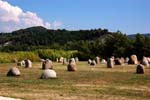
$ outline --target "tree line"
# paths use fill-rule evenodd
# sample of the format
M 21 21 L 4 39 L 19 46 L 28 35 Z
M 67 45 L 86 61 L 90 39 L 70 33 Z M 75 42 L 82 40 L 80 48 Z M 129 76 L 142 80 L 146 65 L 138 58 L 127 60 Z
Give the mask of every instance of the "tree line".
M 131 39 L 125 34 L 121 33 L 120 31 L 114 32 L 110 32 L 106 29 L 97 29 L 85 30 L 69 31 L 64 29 L 52 30 L 47 29 L 43 27 L 39 26 L 40 27 L 33 27 L 25 29 L 23 29 L 9 33 L 0 33 L 0 51 L 3 52 L 24 51 L 30 51 L 38 49 L 44 49 L 65 50 L 75 50 L 79 51 L 73 56 L 77 56 L 82 60 L 86 60 L 93 57 L 98 56 L 105 58 L 112 56 L 112 55 L 116 57 L 128 57 L 132 54 L 136 54 L 140 60 L 143 56 L 150 56 L 150 37 L 139 34 L 136 34 L 135 38 Z

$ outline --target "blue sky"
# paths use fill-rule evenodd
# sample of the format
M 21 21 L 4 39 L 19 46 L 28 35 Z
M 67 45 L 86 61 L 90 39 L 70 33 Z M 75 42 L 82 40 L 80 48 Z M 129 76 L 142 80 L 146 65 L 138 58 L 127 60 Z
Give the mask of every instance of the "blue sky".
M 71 30 L 85 29 L 104 28 L 105 28 L 111 31 L 115 31 L 119 30 L 124 33 L 128 34 L 143 33 L 150 33 L 150 0 L 4 0 L 6 1 L 10 4 L 14 6 L 18 6 L 20 8 L 25 12 L 29 11 L 35 13 L 41 18 L 45 21 L 48 22 L 53 23 L 54 21 L 61 22 L 61 26 L 59 26 L 59 28 L 63 28 Z

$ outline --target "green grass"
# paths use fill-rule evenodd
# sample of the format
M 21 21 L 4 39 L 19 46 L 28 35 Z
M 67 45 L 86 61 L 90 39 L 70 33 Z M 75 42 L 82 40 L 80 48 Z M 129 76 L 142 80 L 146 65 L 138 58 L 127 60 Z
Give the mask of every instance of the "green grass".
M 41 71 L 42 73 L 41 67 L 41 63 L 33 63 L 33 68 L 27 69 L 19 66 L 19 68 L 21 72 L 21 76 L 17 77 L 6 77 L 7 71 L 12 67 L 17 65 L 13 63 L 0 64 L 0 95 L 3 96 L 21 98 L 27 100 L 115 100 L 149 100 L 150 98 L 150 68 L 146 67 L 146 73 L 142 75 L 135 74 L 136 66 L 134 65 L 114 66 L 116 67 L 112 69 L 106 68 L 106 65 L 102 65 L 100 64 L 93 68 L 90 67 L 87 63 L 88 62 L 79 62 L 77 65 L 78 70 L 75 72 L 67 72 L 66 70 L 66 66 L 61 64 L 62 63 L 54 63 L 54 69 L 57 73 L 58 78 L 56 79 L 43 79 L 45 80 L 40 79 Z

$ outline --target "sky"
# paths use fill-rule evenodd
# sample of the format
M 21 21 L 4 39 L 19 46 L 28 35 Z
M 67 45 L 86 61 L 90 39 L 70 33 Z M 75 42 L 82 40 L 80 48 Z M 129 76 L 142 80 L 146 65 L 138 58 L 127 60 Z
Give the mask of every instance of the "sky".
M 10 32 L 18 29 L 30 27 L 35 26 L 42 26 L 51 29 L 65 29 L 69 30 L 90 29 L 96 29 L 98 28 L 107 29 L 110 31 L 114 32 L 119 30 L 123 33 L 127 34 L 146 33 L 150 33 L 150 0 L 0 0 L 0 32 Z

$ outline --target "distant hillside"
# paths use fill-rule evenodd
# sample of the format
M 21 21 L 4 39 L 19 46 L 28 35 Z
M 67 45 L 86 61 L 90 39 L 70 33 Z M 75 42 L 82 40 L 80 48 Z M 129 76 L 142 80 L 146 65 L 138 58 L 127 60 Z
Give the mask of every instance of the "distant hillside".
M 118 31 L 116 32 L 110 32 L 106 29 L 102 29 L 84 30 L 69 31 L 64 29 L 52 30 L 47 29 L 43 27 L 39 26 L 40 27 L 32 27 L 25 29 L 18 30 L 11 33 L 0 33 L 0 52 L 4 52 L 25 51 L 36 51 L 37 49 L 44 50 L 46 49 L 46 52 L 44 56 L 51 55 L 52 52 L 48 52 L 47 49 L 53 49 L 54 51 L 53 55 L 54 57 L 57 53 L 57 56 L 59 56 L 64 55 L 62 51 L 59 55 L 58 54 L 55 50 L 73 50 L 77 51 L 76 54 L 70 56 L 77 56 L 82 60 L 87 60 L 90 58 L 94 59 L 93 58 L 97 56 L 99 56 L 106 59 L 109 57 L 113 56 L 118 57 L 128 57 L 132 54 L 136 54 L 138 57 L 138 59 L 142 59 L 143 56 L 150 57 L 150 38 L 146 38 L 141 34 L 134 35 L 130 35 L 128 36 Z M 149 37 L 149 34 L 145 35 Z
M 85 30 L 73 31 L 69 31 L 64 29 L 60 30 L 50 30 L 40 26 L 37 27 L 33 27 L 25 29 L 18 30 L 11 33 L 1 33 L 0 36 L 0 45 L 1 47 L 5 47 L 6 46 L 10 48 L 15 47 L 16 50 L 20 49 L 18 48 L 28 47 L 23 49 L 27 49 L 29 46 L 31 49 L 31 45 L 33 47 L 39 48 L 40 47 L 51 47 L 60 45 L 63 46 L 65 44 L 72 42 L 84 40 L 82 41 L 89 41 L 96 40 L 107 35 L 112 34 L 110 31 L 109 33 L 107 29 L 105 29 Z
M 135 39 L 136 35 L 137 34 L 132 34 L 127 36 L 129 37 L 127 38 L 134 39 Z M 141 34 L 146 37 L 150 37 L 150 33 L 145 33 L 147 34 Z

